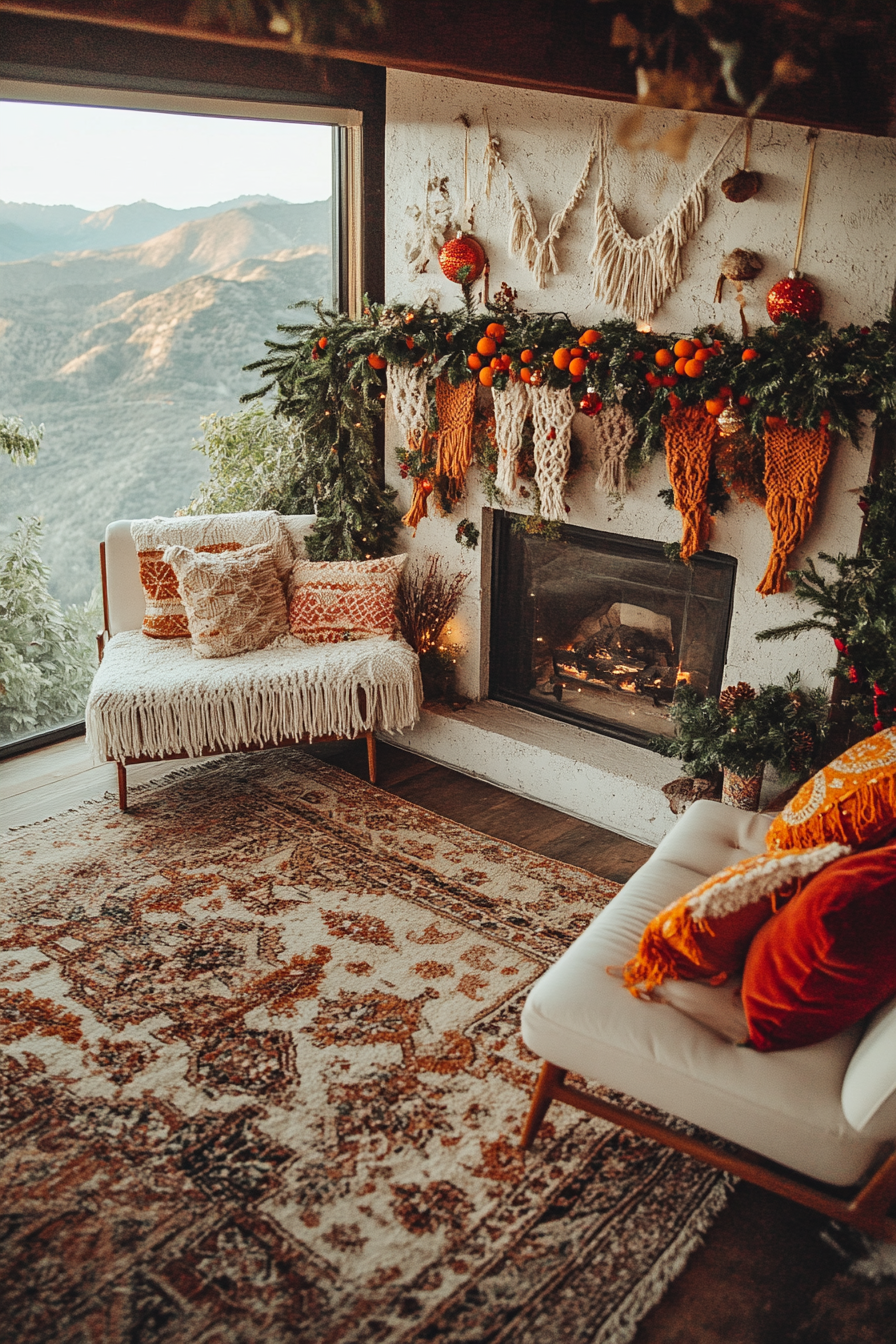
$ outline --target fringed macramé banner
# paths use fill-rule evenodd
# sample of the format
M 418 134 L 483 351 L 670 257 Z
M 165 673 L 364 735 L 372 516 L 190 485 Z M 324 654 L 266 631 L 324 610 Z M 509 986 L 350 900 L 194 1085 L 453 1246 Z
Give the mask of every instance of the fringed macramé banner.
M 710 162 L 678 204 L 649 234 L 637 239 L 632 237 L 622 225 L 609 194 L 606 123 L 601 121 L 598 133 L 597 156 L 598 169 L 595 208 L 595 243 L 590 259 L 593 269 L 593 293 L 611 307 L 635 321 L 649 320 L 665 299 L 682 281 L 681 255 L 683 248 L 699 227 L 705 216 L 707 178 L 740 124 L 734 128 Z
M 668 478 L 673 489 L 674 505 L 682 516 L 683 524 L 680 557 L 684 563 L 705 547 L 710 535 L 711 522 L 707 498 L 711 449 L 716 430 L 715 421 L 702 406 L 679 407 L 663 417 Z
M 529 385 L 530 403 L 533 425 L 533 442 L 535 470 L 535 483 L 539 492 L 541 514 L 546 520 L 564 522 L 567 515 L 563 492 L 569 467 L 571 427 L 575 409 L 569 388 L 556 389 L 544 385 L 534 388 Z
M 508 382 L 505 390 L 492 389 L 495 419 L 495 433 L 498 456 L 496 478 L 497 487 L 505 497 L 513 497 L 517 488 L 517 464 L 522 442 L 523 427 L 529 410 L 529 399 L 527 385 L 521 382 Z
M 818 498 L 821 478 L 830 452 L 830 436 L 827 429 L 821 428 L 811 431 L 786 424 L 767 429 L 765 433 L 765 487 L 767 495 L 766 512 L 772 532 L 773 546 L 766 570 L 756 590 L 764 596 L 783 592 L 786 586 L 786 570 L 788 557 L 799 544 L 810 526 Z
M 490 189 L 492 174 L 498 166 L 504 169 L 511 202 L 511 222 L 509 249 L 511 255 L 519 257 L 528 268 L 539 288 L 545 288 L 547 273 L 558 274 L 560 270 L 556 246 L 574 211 L 583 198 L 597 150 L 596 140 L 592 140 L 585 166 L 571 198 L 563 208 L 552 216 L 544 240 L 538 238 L 538 227 L 531 202 L 521 198 L 501 154 L 500 140 L 491 133 L 486 112 L 485 115 L 488 136 L 484 159 L 487 167 L 487 194 Z

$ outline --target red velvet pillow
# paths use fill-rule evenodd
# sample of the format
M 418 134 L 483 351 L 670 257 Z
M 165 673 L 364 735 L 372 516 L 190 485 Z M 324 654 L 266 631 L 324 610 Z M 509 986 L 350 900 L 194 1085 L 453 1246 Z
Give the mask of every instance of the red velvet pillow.
M 825 1040 L 858 1021 L 896 994 L 896 842 L 885 847 L 840 858 L 813 877 L 798 895 L 758 931 L 747 957 L 741 989 L 752 1045 L 762 1051 L 796 1048 Z

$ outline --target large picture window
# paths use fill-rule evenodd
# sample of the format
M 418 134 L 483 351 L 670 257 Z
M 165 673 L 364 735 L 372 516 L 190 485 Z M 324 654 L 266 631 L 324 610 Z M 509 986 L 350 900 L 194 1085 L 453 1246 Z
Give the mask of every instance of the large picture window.
M 352 226 L 360 146 L 359 113 L 276 104 L 0 83 L 0 429 L 4 451 L 0 451 L 0 751 L 78 722 L 94 665 L 99 612 L 97 548 L 108 521 L 173 513 L 201 497 L 210 461 L 193 443 L 226 431 L 243 395 L 257 384 L 242 366 L 261 356 L 278 323 L 295 319 L 289 308 L 304 299 L 354 309 L 360 292 L 358 229 Z

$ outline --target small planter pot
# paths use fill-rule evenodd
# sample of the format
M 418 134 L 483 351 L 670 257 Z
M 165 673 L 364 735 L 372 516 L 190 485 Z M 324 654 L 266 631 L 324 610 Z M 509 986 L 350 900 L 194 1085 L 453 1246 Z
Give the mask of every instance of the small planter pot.
M 751 776 L 740 775 L 726 767 L 723 773 L 722 802 L 739 809 L 754 812 L 758 810 L 764 771 L 764 766 L 758 773 Z

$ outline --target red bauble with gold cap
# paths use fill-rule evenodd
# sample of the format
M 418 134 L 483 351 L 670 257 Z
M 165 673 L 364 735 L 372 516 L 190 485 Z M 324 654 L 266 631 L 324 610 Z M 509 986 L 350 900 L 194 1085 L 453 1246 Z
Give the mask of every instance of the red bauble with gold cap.
M 470 235 L 459 234 L 443 245 L 439 252 L 439 264 L 444 274 L 450 281 L 464 285 L 471 284 L 477 280 L 482 273 L 486 263 L 485 253 L 480 243 Z
M 772 322 L 777 323 L 786 315 L 795 316 L 805 321 L 814 321 L 819 317 L 822 305 L 822 296 L 816 287 L 797 273 L 792 271 L 787 278 L 781 280 L 774 285 L 767 296 L 767 310 Z

